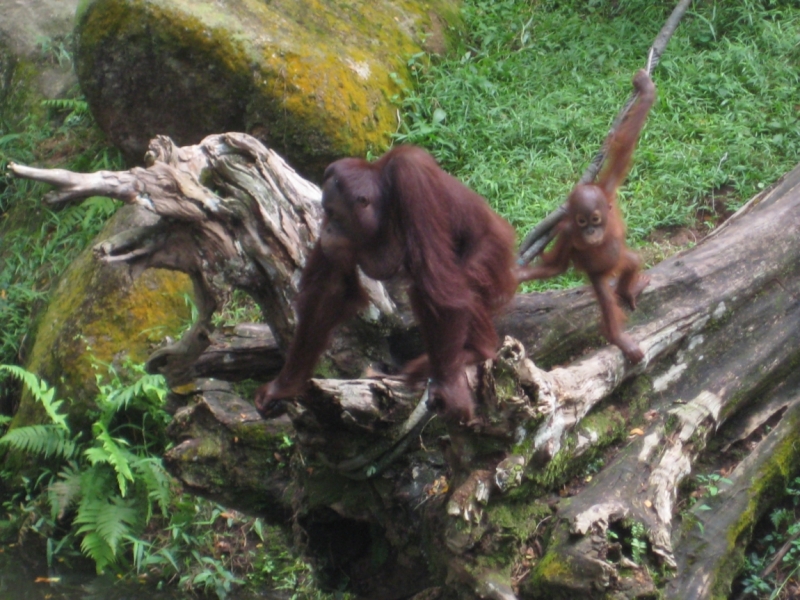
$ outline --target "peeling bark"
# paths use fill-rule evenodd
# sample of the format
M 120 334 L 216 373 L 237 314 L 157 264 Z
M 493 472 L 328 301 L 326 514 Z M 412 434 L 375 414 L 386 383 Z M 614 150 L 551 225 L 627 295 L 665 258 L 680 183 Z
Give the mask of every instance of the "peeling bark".
M 290 514 L 308 532 L 310 553 L 324 540 L 327 554 L 362 597 L 402 598 L 433 584 L 442 597 L 521 598 L 595 597 L 636 598 L 712 598 L 728 590 L 756 519 L 770 505 L 770 491 L 799 469 L 797 367 L 800 362 L 800 167 L 753 200 L 705 240 L 649 270 L 651 281 L 628 325 L 647 358 L 634 368 L 599 336 L 597 308 L 589 288 L 519 296 L 497 323 L 506 338 L 496 360 L 471 368 L 467 375 L 479 401 L 479 422 L 470 428 L 448 426 L 426 409 L 423 392 L 387 375 L 360 379 L 315 379 L 304 397 L 286 404 L 288 419 L 261 422 L 251 407 L 220 383 L 202 383 L 184 399 L 171 431 L 178 443 L 166 458 L 173 472 L 195 491 L 279 520 Z M 317 237 L 319 190 L 298 178 L 280 159 L 246 135 L 210 136 L 198 146 L 178 149 L 164 137 L 153 141 L 147 169 L 84 175 L 11 166 L 12 173 L 56 184 L 51 201 L 62 202 L 102 193 L 143 205 L 163 217 L 155 227 L 130 231 L 97 246 L 103 260 L 125 260 L 136 270 L 157 266 L 187 271 L 194 281 L 202 318 L 183 340 L 151 357 L 150 364 L 175 384 L 204 377 L 268 379 L 280 366 L 280 352 L 293 328 L 292 300 L 304 254 Z M 372 307 L 357 323 L 341 330 L 328 356 L 337 373 L 352 377 L 371 362 L 386 362 L 413 338 L 402 292 L 370 281 Z M 254 296 L 273 332 L 242 324 L 231 337 L 213 334 L 209 318 L 234 287 Z M 733 482 L 713 500 L 713 511 L 687 506 L 680 487 L 702 467 L 706 474 L 738 460 L 742 439 L 748 439 L 749 455 L 726 475 Z M 336 527 L 365 531 L 364 550 L 319 533 Z M 668 581 L 653 582 L 644 566 L 664 567 Z M 385 561 L 367 568 L 367 555 L 381 547 Z M 597 474 L 586 470 L 601 458 L 606 464 Z

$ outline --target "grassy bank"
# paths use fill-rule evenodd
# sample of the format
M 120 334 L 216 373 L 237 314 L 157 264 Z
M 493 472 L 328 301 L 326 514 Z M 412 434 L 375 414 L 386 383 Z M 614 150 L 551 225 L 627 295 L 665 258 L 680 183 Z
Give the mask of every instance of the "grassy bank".
M 648 49 L 676 3 L 643 0 L 558 2 L 514 0 L 469 0 L 464 7 L 469 34 L 459 55 L 426 66 L 422 56 L 413 59 L 421 86 L 405 103 L 406 121 L 396 138 L 425 146 L 434 153 L 443 165 L 482 194 L 523 234 L 563 200 L 602 143 L 612 121 L 630 93 L 632 74 L 645 64 Z M 800 154 L 797 95 L 800 55 L 800 5 L 794 1 L 750 1 L 738 2 L 695 2 L 678 28 L 653 75 L 659 95 L 637 149 L 634 166 L 621 196 L 633 245 L 645 243 L 654 229 L 712 223 L 723 202 L 731 210 L 794 166 Z

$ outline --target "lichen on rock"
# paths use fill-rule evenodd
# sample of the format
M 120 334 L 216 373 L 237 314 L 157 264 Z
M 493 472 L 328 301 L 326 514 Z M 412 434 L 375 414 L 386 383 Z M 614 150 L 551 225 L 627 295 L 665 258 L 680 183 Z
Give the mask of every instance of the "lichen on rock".
M 150 139 L 159 133 L 171 136 L 179 145 L 198 142 L 204 135 L 225 131 L 249 131 L 284 156 L 303 174 L 318 178 L 327 164 L 338 157 L 383 151 L 389 142 L 389 134 L 397 128 L 394 98 L 410 81 L 407 65 L 409 57 L 425 50 L 443 51 L 451 44 L 449 33 L 459 20 L 455 0 L 354 1 L 318 0 L 229 0 L 223 3 L 206 0 L 85 0 L 79 7 L 77 33 L 77 73 L 98 123 L 129 158 L 139 161 Z

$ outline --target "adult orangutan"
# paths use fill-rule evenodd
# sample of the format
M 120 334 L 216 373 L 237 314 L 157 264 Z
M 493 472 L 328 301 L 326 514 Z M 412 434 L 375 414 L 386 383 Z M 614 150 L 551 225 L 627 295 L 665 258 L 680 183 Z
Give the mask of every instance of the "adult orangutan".
M 518 269 L 519 281 L 548 278 L 564 272 L 572 261 L 575 268 L 586 273 L 591 282 L 601 309 L 602 331 L 609 341 L 619 347 L 628 360 L 636 365 L 644 356 L 637 343 L 623 331 L 625 317 L 616 299 L 623 299 L 633 311 L 638 294 L 649 284 L 649 276 L 640 274 L 641 259 L 625 245 L 625 224 L 616 202 L 617 191 L 629 171 L 633 152 L 649 111 L 655 99 L 655 87 L 646 70 L 639 70 L 634 77 L 633 84 L 639 95 L 625 119 L 609 141 L 607 158 L 596 183 L 576 185 L 567 199 L 567 213 L 558 226 L 557 238 L 553 249 L 543 255 L 539 264 Z M 609 282 L 617 276 L 616 294 L 612 293 Z
M 387 280 L 400 275 L 409 281 L 409 298 L 427 350 L 427 358 L 417 361 L 416 370 L 431 376 L 430 393 L 432 404 L 449 419 L 467 422 L 474 418 L 475 404 L 463 370 L 466 364 L 493 357 L 499 343 L 491 316 L 512 298 L 517 286 L 514 270 L 514 229 L 492 210 L 482 197 L 442 170 L 426 151 L 412 146 L 399 146 L 372 163 L 354 157 L 333 162 L 324 173 L 322 205 L 324 213 L 320 236 L 303 269 L 297 301 L 297 328 L 279 377 L 256 390 L 255 401 L 259 413 L 266 417 L 273 413 L 272 402 L 296 395 L 303 390 L 336 325 L 356 314 L 368 302 L 358 280 L 357 267 L 374 280 Z

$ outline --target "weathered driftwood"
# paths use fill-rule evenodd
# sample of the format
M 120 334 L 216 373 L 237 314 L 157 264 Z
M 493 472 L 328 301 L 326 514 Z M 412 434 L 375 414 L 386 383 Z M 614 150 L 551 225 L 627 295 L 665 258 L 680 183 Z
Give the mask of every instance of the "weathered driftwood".
M 291 513 L 307 533 L 310 553 L 326 557 L 331 570 L 347 573 L 353 589 L 366 597 L 400 598 L 437 583 L 448 596 L 498 598 L 591 597 L 650 598 L 657 590 L 671 598 L 709 598 L 729 587 L 757 516 L 769 506 L 769 492 L 799 466 L 796 366 L 800 357 L 800 244 L 800 168 L 756 198 L 697 246 L 656 266 L 629 325 L 647 360 L 633 368 L 599 336 L 596 305 L 588 289 L 519 296 L 497 323 L 506 339 L 496 361 L 470 369 L 469 376 L 480 402 L 481 423 L 469 429 L 448 427 L 426 410 L 421 393 L 390 377 L 315 380 L 300 404 L 286 403 L 292 421 L 263 422 L 228 389 L 206 382 L 185 393 L 193 400 L 177 412 L 172 431 L 178 443 L 167 458 L 172 470 L 194 490 L 277 519 Z M 149 206 L 164 217 L 160 227 L 99 245 L 101 258 L 129 260 L 135 267 L 165 266 L 190 272 L 201 299 L 204 335 L 211 331 L 208 318 L 232 286 L 252 293 L 280 341 L 288 339 L 294 319 L 290 308 L 304 249 L 315 240 L 318 193 L 249 137 L 230 133 L 189 148 L 176 148 L 163 138 L 154 141 L 150 167 L 124 173 L 80 176 L 11 166 L 14 173 L 60 185 L 64 200 L 102 193 Z M 269 378 L 279 363 L 274 340 L 243 325 L 237 338 L 214 337 L 178 347 L 150 360 L 176 382 L 201 376 Z M 343 374 L 415 348 L 401 292 L 371 282 L 373 306 L 364 319 L 340 333 L 328 359 Z M 701 464 L 706 474 L 739 463 L 726 477 L 733 483 L 712 500 L 719 511 L 684 507 L 679 488 Z M 635 563 L 627 546 L 611 538 L 628 539 L 637 528 L 648 552 Z M 643 564 L 662 567 L 671 578 L 654 584 Z M 750 457 L 742 461 L 736 440 L 747 440 Z M 586 475 L 601 460 L 608 463 L 598 474 Z
M 199 319 L 178 343 L 161 350 L 149 359 L 149 370 L 164 373 L 172 383 L 185 383 L 191 376 L 193 363 L 210 344 L 211 316 L 221 308 L 233 289 L 241 289 L 251 296 L 266 315 L 279 346 L 287 345 L 295 326 L 292 305 L 306 253 L 316 241 L 321 214 L 319 187 L 298 176 L 279 156 L 248 135 L 231 133 L 206 137 L 199 145 L 178 148 L 167 136 L 153 139 L 146 157 L 147 168 L 134 168 L 128 171 L 81 174 L 58 169 L 44 170 L 11 163 L 8 168 L 13 174 L 46 182 L 57 187 L 44 198 L 50 205 L 60 205 L 98 194 L 145 207 L 162 218 L 152 227 L 134 228 L 96 245 L 95 256 L 108 262 L 127 261 L 135 274 L 151 267 L 185 271 L 192 279 Z M 358 327 L 342 328 L 328 356 L 341 373 L 360 372 L 366 356 L 376 361 L 386 357 L 378 350 L 370 351 L 369 338 L 377 339 L 376 330 L 384 325 L 379 317 L 391 318 L 396 309 L 381 284 L 371 281 L 366 284 L 374 305 Z M 365 348 L 368 352 L 358 354 L 352 349 Z

